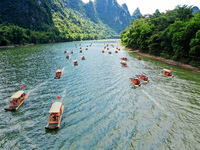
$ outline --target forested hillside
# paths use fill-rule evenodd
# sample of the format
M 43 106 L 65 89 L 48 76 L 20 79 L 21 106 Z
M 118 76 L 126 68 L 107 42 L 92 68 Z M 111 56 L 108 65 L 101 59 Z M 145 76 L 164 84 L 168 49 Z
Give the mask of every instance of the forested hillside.
M 125 29 L 129 24 L 131 20 L 131 17 L 126 5 L 127 4 L 123 4 L 123 7 L 119 6 L 119 5 L 116 0 L 95 0 L 94 2 L 95 8 L 97 12 L 98 16 L 102 21 L 103 23 L 108 25 L 108 26 L 112 28 L 118 33 L 119 33 Z
M 30 0 L 17 0 L 19 1 L 9 0 L 11 1 L 2 0 L 0 4 L 0 45 L 26 44 L 27 43 L 45 43 L 65 41 L 86 40 L 92 39 L 115 38 L 119 38 L 119 34 L 106 24 L 102 22 L 97 15 L 93 2 L 84 3 L 80 0 L 40 0 L 36 1 Z
M 58 29 L 55 28 L 52 17 L 51 10 L 51 6 L 48 0 L 40 0 L 36 2 L 32 0 L 27 0 L 25 1 L 21 0 L 17 1 L 13 0 L 6 1 L 8 0 L 1 0 L 0 7 L 0 44 L 1 46 L 17 44 L 36 43 L 43 43 L 54 42 L 59 39 L 58 38 L 59 34 Z
M 96 20 L 96 23 L 92 21 L 87 16 L 87 14 L 83 13 L 79 13 L 81 12 L 73 10 L 66 7 L 65 6 L 66 4 L 61 0 L 54 0 L 52 4 L 52 10 L 53 20 L 55 27 L 59 30 L 61 39 L 62 40 L 66 41 L 83 40 L 95 39 L 112 38 L 117 38 L 118 36 L 116 32 L 100 21 Z M 80 8 L 75 8 L 82 10 L 81 6 Z
M 128 47 L 141 50 L 143 52 L 172 59 L 181 61 L 192 65 L 200 68 L 200 13 L 197 12 L 193 14 L 193 8 L 188 6 L 177 6 L 174 10 L 168 11 L 165 13 L 161 13 L 157 12 L 144 18 L 133 20 L 127 29 L 122 32 L 121 36 L 121 40 L 122 44 Z
M 50 4 L 48 0 L 40 0 L 36 2 L 32 0 L 25 0 L 27 1 L 21 0 L 1 0 L 0 5 L 0 24 L 4 24 L 6 25 L 10 24 L 17 25 L 23 28 L 27 28 L 33 30 L 44 30 L 44 28 L 48 28 L 53 25 L 52 17 L 51 12 L 51 8 Z

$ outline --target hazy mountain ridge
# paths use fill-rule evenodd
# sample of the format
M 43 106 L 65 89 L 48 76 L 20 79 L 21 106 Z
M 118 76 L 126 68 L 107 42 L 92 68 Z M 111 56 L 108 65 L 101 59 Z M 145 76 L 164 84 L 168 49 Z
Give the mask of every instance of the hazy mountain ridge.
M 193 14 L 198 11 L 199 11 L 199 8 L 196 6 L 194 6 L 193 9 Z
M 160 13 L 159 9 L 156 9 L 155 13 Z
M 102 22 L 107 25 L 118 33 L 119 33 L 125 29 L 129 24 L 131 20 L 131 16 L 129 12 L 128 8 L 126 4 L 124 4 L 121 6 L 118 4 L 116 0 L 95 0 L 93 3 L 91 0 L 87 3 L 84 3 L 80 0 L 60 0 L 60 3 L 63 3 L 64 6 L 63 9 L 68 8 L 66 9 L 71 9 L 80 13 L 87 18 L 87 17 L 92 21 L 96 23 L 101 22 Z
M 52 5 L 53 22 L 54 22 L 56 28 L 58 28 L 60 32 L 63 39 L 70 38 L 71 40 L 69 41 L 74 41 L 74 37 L 77 40 L 82 40 L 82 39 L 86 40 L 93 39 L 112 38 L 116 38 L 117 37 L 117 33 L 106 25 L 104 24 L 96 18 L 96 20 L 94 21 L 90 21 L 93 19 L 89 19 L 85 13 L 82 13 L 73 8 L 74 7 L 68 8 L 66 7 L 66 3 L 62 0 L 54 0 L 54 5 Z M 78 5 L 82 7 L 77 8 L 79 9 L 83 12 L 85 12 L 84 7 L 91 7 L 92 3 L 91 3 L 83 5 Z M 57 3 L 55 6 L 55 1 L 57 1 Z M 69 2 L 68 4 L 72 6 Z M 91 9 L 93 12 L 95 11 Z
M 110 27 L 114 29 L 115 31 L 119 33 L 125 29 L 129 24 L 131 20 L 130 14 L 127 8 L 126 4 L 124 4 L 121 6 L 118 4 L 116 0 L 95 0 L 94 2 L 95 8 L 97 12 L 98 16 L 102 21 Z
M 136 19 L 141 16 L 142 16 L 142 15 L 139 8 L 137 7 L 135 11 L 133 13 L 131 17 L 132 19 Z
M 80 0 L 76 1 L 75 0 L 69 1 L 63 0 L 64 3 L 66 3 L 66 7 L 77 11 L 81 13 L 87 17 L 91 19 L 91 21 L 95 22 L 96 23 L 99 21 L 101 21 L 108 26 L 113 29 L 118 33 L 119 33 L 125 29 L 129 24 L 131 20 L 131 16 L 129 12 L 128 8 L 126 4 L 124 4 L 121 6 L 118 4 L 116 0 L 94 0 L 94 2 L 90 1 L 88 3 L 84 3 Z M 75 4 L 76 2 L 76 6 Z

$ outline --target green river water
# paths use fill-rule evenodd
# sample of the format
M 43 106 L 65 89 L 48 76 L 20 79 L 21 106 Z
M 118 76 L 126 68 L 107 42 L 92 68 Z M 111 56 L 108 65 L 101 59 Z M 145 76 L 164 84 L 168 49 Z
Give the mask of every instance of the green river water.
M 0 52 L 0 108 L 1 112 L 0 119 L 0 149 L 54 149 L 87 150 L 91 149 L 146 150 L 152 150 L 156 149 L 163 150 L 200 150 L 200 73 L 176 66 L 170 65 L 160 61 L 141 56 L 142 60 L 138 62 L 136 54 L 125 50 L 120 45 L 119 40 L 106 41 L 101 41 L 88 41 L 61 43 L 40 45 L 2 50 Z M 44 130 L 47 123 L 49 114 L 48 112 L 53 102 L 61 101 L 65 107 L 62 118 L 60 129 L 56 130 Z M 21 84 L 25 86 L 24 91 L 30 95 L 17 111 L 6 111 L 3 109 L 9 106 L 10 96 L 20 89 Z M 142 72 L 147 74 L 151 82 L 135 89 L 129 78 Z M 173 74 L 175 78 L 169 79 L 158 73 L 165 68 L 169 69 L 173 67 Z M 54 80 L 55 72 L 60 66 L 64 75 L 58 80 Z M 127 68 L 122 67 L 120 63 L 122 57 L 128 55 Z M 65 49 L 70 52 L 73 48 L 74 54 L 70 54 L 70 60 L 65 59 Z M 106 49 L 103 55 L 104 43 L 108 44 L 112 55 L 110 55 Z M 78 62 L 79 66 L 73 66 L 73 61 L 75 57 Z M 83 47 L 83 54 L 79 52 L 79 43 Z M 121 49 L 118 53 L 114 53 L 117 46 Z M 82 54 L 87 58 L 83 62 L 81 58 Z M 84 49 L 92 43 L 92 46 L 87 50 Z M 78 44 L 78 48 L 75 48 L 75 44 Z M 110 46 L 113 43 L 114 49 Z M 58 95 L 62 99 L 57 99 Z

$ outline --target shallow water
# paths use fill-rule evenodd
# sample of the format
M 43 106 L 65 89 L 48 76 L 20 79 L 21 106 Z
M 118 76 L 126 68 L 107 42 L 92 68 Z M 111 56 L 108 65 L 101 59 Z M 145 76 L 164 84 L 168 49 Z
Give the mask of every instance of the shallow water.
M 200 74 L 189 70 L 144 57 L 143 56 L 141 61 L 136 60 L 137 55 L 123 49 L 119 44 L 120 40 L 106 41 L 88 41 L 63 43 L 40 45 L 3 50 L 0 51 L 0 108 L 1 112 L 0 119 L 0 149 L 87 149 L 134 149 L 138 150 L 161 149 L 200 149 Z M 45 129 L 48 119 L 48 112 L 53 102 L 61 101 L 65 107 L 60 129 L 51 131 Z M 21 84 L 25 86 L 25 92 L 30 94 L 22 106 L 15 112 L 3 110 L 8 106 L 11 95 L 20 89 Z M 144 72 L 148 74 L 151 83 L 145 84 L 140 88 L 134 88 L 133 84 L 128 79 L 139 72 Z M 164 68 L 173 68 L 174 79 L 168 79 L 158 73 Z M 55 71 L 60 67 L 63 71 L 63 75 L 59 81 L 54 79 Z M 120 58 L 128 55 L 128 68 L 123 68 L 120 63 Z M 113 44 L 115 48 L 110 47 L 111 56 L 106 49 L 104 54 L 101 52 L 105 44 Z M 66 60 L 65 48 L 70 52 L 74 49 L 74 54 L 70 54 L 70 59 Z M 81 44 L 84 52 L 79 54 L 79 44 L 76 50 L 75 43 Z M 73 66 L 73 61 L 76 57 L 78 61 L 78 66 Z M 118 54 L 114 53 L 116 47 L 122 48 Z M 83 53 L 87 60 L 82 61 L 81 58 Z M 90 46 L 86 52 L 85 47 L 93 43 L 91 47 Z M 62 98 L 60 100 L 56 99 L 58 95 Z

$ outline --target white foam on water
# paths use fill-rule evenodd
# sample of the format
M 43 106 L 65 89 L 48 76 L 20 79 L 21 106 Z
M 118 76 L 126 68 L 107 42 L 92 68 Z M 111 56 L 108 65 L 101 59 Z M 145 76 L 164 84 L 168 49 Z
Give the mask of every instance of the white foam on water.
M 150 96 L 152 95 L 150 95 L 146 92 L 143 90 L 141 91 L 148 96 L 158 107 L 159 108 L 163 110 L 166 110 L 158 103 L 157 103 L 155 99 Z
M 29 94 L 36 90 L 40 87 L 44 85 L 48 82 L 48 80 L 46 81 L 41 83 L 36 86 L 34 86 L 36 87 L 31 90 L 29 90 L 27 94 Z
M 175 98 L 172 98 L 168 99 L 179 104 L 186 107 L 192 107 L 200 110 L 200 107 L 196 105 L 191 104 L 183 101 L 178 100 Z M 160 90 L 167 95 L 172 95 L 168 92 L 167 92 L 164 90 L 160 88 L 155 86 L 156 85 L 153 85 L 154 87 Z M 191 110 L 190 109 L 190 111 L 191 111 Z
M 65 66 L 62 70 L 62 74 L 64 74 L 64 70 L 67 68 Z
M 67 91 L 67 89 L 63 90 L 63 92 L 61 93 L 61 97 L 60 101 L 63 102 L 64 99 Z

